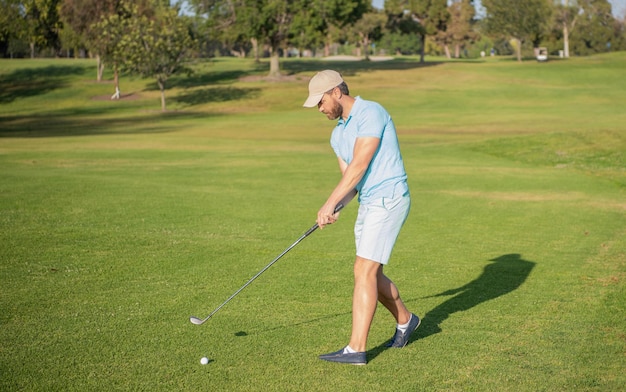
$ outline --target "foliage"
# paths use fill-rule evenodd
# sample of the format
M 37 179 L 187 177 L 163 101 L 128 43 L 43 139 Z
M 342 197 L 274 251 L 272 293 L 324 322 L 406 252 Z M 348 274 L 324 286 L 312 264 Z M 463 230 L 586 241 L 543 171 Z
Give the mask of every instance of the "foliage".
M 78 53 L 86 48 L 87 44 L 85 38 L 80 34 L 75 31 L 71 26 L 67 25 L 60 31 L 59 36 L 60 41 L 61 49 L 67 51 L 67 57 L 69 57 L 71 52 L 74 51 L 74 57 L 78 57 Z
M 105 64 L 101 60 L 101 56 L 108 57 L 107 50 L 111 50 L 108 43 L 109 39 L 101 37 L 101 32 L 97 23 L 115 15 L 120 15 L 122 8 L 122 0 L 63 0 L 61 4 L 61 12 L 62 18 L 68 29 L 81 36 L 85 48 L 92 51 L 98 57 L 97 72 L 97 80 L 101 82 Z M 71 33 L 67 34 L 74 41 Z
M 328 36 L 330 25 L 344 26 L 356 22 L 369 7 L 367 0 L 317 0 L 312 2 L 308 0 L 209 0 L 190 1 L 198 14 L 203 15 L 213 31 L 225 38 L 233 45 L 244 45 L 251 40 L 254 44 L 267 45 L 271 58 L 271 64 L 268 77 L 273 78 L 281 77 L 279 57 L 291 44 L 301 49 L 311 48 L 324 42 Z
M 444 51 L 449 57 L 451 47 L 457 57 L 463 47 L 472 53 L 472 43 L 479 34 L 485 34 L 495 41 L 515 39 L 511 45 L 518 48 L 548 46 L 552 53 L 562 48 L 567 58 L 571 49 L 573 56 L 626 49 L 625 21 L 614 19 L 608 0 L 485 0 L 487 29 L 476 28 L 484 21 L 473 19 L 473 0 L 385 0 L 384 6 L 387 22 L 385 28 L 368 39 L 375 39 L 379 47 L 391 44 L 386 49 L 395 53 L 412 53 L 415 48 L 411 34 L 420 38 L 421 61 L 428 46 L 431 53 Z M 317 52 L 321 47 L 328 56 L 332 47 L 349 42 L 353 45 L 364 38 L 355 38 L 353 27 L 358 23 L 362 26 L 371 24 L 371 0 L 190 0 L 184 3 L 195 14 L 191 29 L 203 50 L 198 52 L 199 56 L 230 55 L 245 57 L 252 52 L 257 61 L 266 54 L 272 57 L 269 76 L 280 76 L 279 56 Z M 29 45 L 31 56 L 60 55 L 59 49 L 100 57 L 102 48 L 107 46 L 94 26 L 112 15 L 123 17 L 123 0 L 0 0 L 0 51 L 5 57 L 22 55 L 24 45 Z M 138 0 L 133 2 L 140 14 L 156 7 L 170 7 L 170 0 Z M 102 80 L 103 64 L 98 64 L 98 81 Z M 178 14 L 182 18 L 188 18 L 188 14 Z M 521 50 L 516 55 L 521 59 Z
M 445 30 L 450 16 L 447 7 L 447 0 L 408 0 L 409 5 L 408 9 L 417 17 L 419 21 L 424 27 L 426 34 L 431 36 L 435 35 L 439 31 Z
M 450 58 L 449 46 L 455 47 L 455 57 L 460 58 L 460 49 L 466 45 L 471 43 L 478 38 L 478 34 L 473 30 L 472 21 L 475 15 L 475 9 L 469 0 L 460 0 L 452 3 L 448 8 L 450 18 L 447 26 L 445 30 L 438 30 L 435 39 L 439 44 L 445 48 L 446 56 Z
M 117 13 L 121 6 L 121 0 L 62 0 L 61 5 L 61 13 L 63 21 L 79 34 L 84 35 L 88 40 L 92 41 L 97 39 L 99 35 L 92 31 L 92 25 L 103 18 Z
M 195 43 L 190 31 L 190 26 L 186 19 L 178 17 L 178 10 L 166 6 L 153 8 L 154 15 L 141 14 L 138 8 L 132 6 L 130 18 L 119 21 L 120 30 L 113 29 L 113 37 L 115 48 L 112 55 L 121 62 L 121 69 L 143 76 L 155 78 L 161 93 L 161 110 L 166 111 L 165 92 L 167 80 L 174 74 L 190 71 L 186 64 L 193 53 Z
M 310 3 L 310 7 L 304 7 L 294 15 L 289 42 L 289 44 L 298 48 L 301 53 L 305 49 L 311 49 L 324 46 L 330 34 L 331 23 L 329 17 L 333 14 L 325 9 L 325 2 L 319 0 Z M 312 8 L 317 10 L 317 12 L 311 12 Z
M 387 21 L 387 16 L 381 11 L 376 11 L 374 10 L 363 15 L 351 28 L 352 34 L 355 38 L 355 41 L 359 43 L 359 48 L 363 55 L 366 61 L 369 59 L 370 44 L 375 41 L 379 41 L 383 34 L 383 29 Z
M 579 55 L 586 55 L 611 51 L 612 45 L 619 36 L 615 36 L 614 20 L 611 14 L 611 6 L 607 0 L 588 0 L 582 3 L 583 14 L 579 16 L 577 28 L 572 34 L 572 50 Z
M 521 47 L 524 42 L 534 42 L 546 31 L 551 15 L 551 8 L 547 0 L 484 0 L 483 4 L 487 11 L 487 26 L 490 33 L 511 38 L 517 42 L 516 47 L 516 52 L 518 61 L 522 61 Z
M 404 34 L 396 32 L 386 32 L 380 40 L 378 46 L 390 51 L 390 53 L 397 55 L 418 55 L 421 51 L 421 41 L 417 34 Z
M 0 39 L 5 40 L 11 36 L 15 36 L 20 29 L 17 24 L 21 21 L 20 8 L 20 2 L 17 0 L 0 0 Z
M 291 29 L 290 43 L 302 47 L 313 49 L 320 45 L 324 47 L 327 56 L 331 45 L 342 40 L 350 40 L 357 41 L 358 38 L 348 36 L 353 32 L 347 31 L 363 19 L 365 14 L 373 10 L 368 0 L 316 0 L 311 2 L 306 2 L 301 11 L 297 14 Z
M 27 0 L 18 2 L 17 1 L 21 23 L 13 23 L 9 22 L 9 26 L 16 29 L 11 35 L 29 42 L 30 48 L 30 56 L 34 59 L 36 48 L 49 48 L 58 49 L 59 43 L 58 32 L 61 26 L 58 10 L 58 5 L 60 0 Z M 15 17 L 14 10 L 15 3 L 8 1 L 7 5 L 10 11 L 10 17 Z
M 552 47 L 563 47 L 565 58 L 569 58 L 570 54 L 569 42 L 571 30 L 572 32 L 577 24 L 578 17 L 581 13 L 581 10 L 578 5 L 580 3 L 576 0 L 572 0 L 572 3 L 568 0 L 555 0 L 554 5 L 552 25 L 552 30 L 550 34 L 548 34 L 547 40 L 552 42 Z M 556 45 L 554 42 L 562 39 L 562 45 Z
M 426 46 L 426 37 L 435 35 L 440 31 L 445 31 L 449 17 L 446 0 L 391 0 L 385 3 L 385 9 L 388 14 L 391 14 L 389 27 L 394 31 L 414 31 L 419 35 L 421 43 L 421 62 L 424 62 L 424 49 Z
M 26 29 L 25 24 L 26 22 L 22 16 L 20 8 L 20 2 L 17 0 L 0 0 L 0 43 L 7 48 L 5 50 L 10 57 L 27 53 L 27 46 L 23 38 L 23 33 Z

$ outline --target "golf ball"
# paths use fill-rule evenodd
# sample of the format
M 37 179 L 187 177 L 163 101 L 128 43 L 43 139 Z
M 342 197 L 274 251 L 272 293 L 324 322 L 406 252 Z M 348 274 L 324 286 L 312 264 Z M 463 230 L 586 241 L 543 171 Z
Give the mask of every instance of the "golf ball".
M 208 364 L 209 361 L 207 357 L 202 357 L 200 361 L 201 364 L 204 365 Z

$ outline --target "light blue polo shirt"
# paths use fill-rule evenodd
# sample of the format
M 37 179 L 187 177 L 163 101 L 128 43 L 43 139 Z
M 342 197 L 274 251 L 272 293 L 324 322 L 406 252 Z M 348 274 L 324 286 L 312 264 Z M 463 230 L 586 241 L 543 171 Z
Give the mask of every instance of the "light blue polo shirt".
M 358 192 L 358 199 L 360 204 L 367 204 L 373 200 L 384 198 L 392 198 L 401 196 L 408 192 L 407 177 L 399 147 L 395 126 L 388 112 L 379 104 L 375 102 L 364 100 L 357 96 L 347 120 L 340 118 L 331 135 L 330 143 L 337 156 L 349 164 L 352 160 L 355 142 L 358 137 L 375 137 L 380 139 L 380 144 L 366 172 L 356 188 Z

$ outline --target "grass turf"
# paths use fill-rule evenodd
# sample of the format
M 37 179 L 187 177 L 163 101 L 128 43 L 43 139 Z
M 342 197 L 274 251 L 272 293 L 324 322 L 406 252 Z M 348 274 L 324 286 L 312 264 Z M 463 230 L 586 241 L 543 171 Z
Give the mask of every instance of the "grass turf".
M 511 390 L 620 390 L 626 382 L 626 283 L 626 162 L 624 53 L 538 64 L 493 59 L 483 62 L 417 63 L 412 58 L 379 63 L 288 60 L 282 65 L 291 80 L 274 84 L 259 79 L 267 65 L 226 58 L 196 65 L 195 76 L 173 80 L 167 93 L 170 112 L 161 115 L 154 81 L 122 77 L 123 101 L 110 102 L 111 83 L 94 83 L 95 65 L 87 60 L 0 61 L 0 325 L 0 390 L 205 390 L 224 391 L 369 390 Z M 316 111 L 301 109 L 309 75 L 327 66 L 343 71 L 354 95 L 383 102 L 396 121 L 413 197 L 413 208 L 386 272 L 396 281 L 408 306 L 424 318 L 416 338 L 404 350 L 385 350 L 380 346 L 393 334 L 393 320 L 380 308 L 371 329 L 367 367 L 356 368 L 320 362 L 316 355 L 338 349 L 349 340 L 351 288 L 352 233 L 355 205 L 347 206 L 338 224 L 310 236 L 202 327 L 191 325 L 189 315 L 204 317 L 313 224 L 317 209 L 340 177 L 328 141 L 331 123 Z M 212 361 L 204 367 L 198 362 L 203 355 Z

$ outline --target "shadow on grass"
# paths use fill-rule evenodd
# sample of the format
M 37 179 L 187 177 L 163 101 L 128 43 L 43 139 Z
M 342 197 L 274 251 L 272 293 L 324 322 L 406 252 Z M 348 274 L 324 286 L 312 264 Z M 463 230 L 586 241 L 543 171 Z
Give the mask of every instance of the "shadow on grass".
M 454 313 L 468 310 L 483 303 L 514 291 L 524 283 L 537 263 L 522 259 L 520 254 L 506 254 L 490 260 L 494 262 L 485 266 L 482 273 L 479 277 L 463 286 L 445 291 L 425 298 L 453 296 L 426 313 L 422 318 L 421 326 L 411 338 L 409 344 L 415 340 L 422 339 L 435 334 L 441 332 L 441 324 Z M 368 356 L 371 360 L 387 349 L 386 342 L 368 352 Z
M 492 263 L 485 266 L 482 273 L 479 277 L 463 286 L 445 291 L 425 298 L 454 296 L 427 312 L 422 318 L 421 325 L 412 336 L 408 344 L 435 334 L 441 332 L 441 324 L 454 313 L 465 311 L 491 300 L 507 294 L 515 290 L 523 284 L 537 263 L 522 259 L 520 254 L 506 254 L 490 260 Z M 261 331 L 263 333 L 280 329 L 300 326 L 351 314 L 351 312 L 332 314 L 292 324 L 271 328 Z M 367 352 L 368 361 L 372 360 L 388 348 L 385 342 Z M 239 331 L 234 336 L 248 336 L 247 332 Z M 413 303 L 419 299 L 404 301 Z
M 189 118 L 199 117 L 203 118 L 215 116 L 211 114 L 186 112 L 182 113 L 163 113 L 159 116 L 129 115 L 115 115 L 117 108 L 90 108 L 56 111 L 45 114 L 36 112 L 42 108 L 34 108 L 33 113 L 25 116 L 0 115 L 0 137 L 34 137 L 91 135 L 95 134 L 168 132 L 172 129 L 167 119 L 181 114 Z M 188 90 L 175 97 L 167 97 L 168 101 L 173 101 L 191 107 L 207 103 L 236 101 L 259 97 L 262 89 L 228 86 L 243 77 L 254 75 L 263 75 L 270 69 L 267 61 L 259 62 L 252 71 L 231 70 L 215 72 L 211 70 L 204 70 L 187 77 L 179 76 L 168 82 L 168 89 L 178 87 Z M 66 65 L 54 65 L 45 67 L 20 69 L 8 74 L 0 76 L 0 104 L 9 103 L 21 98 L 25 98 L 68 87 L 68 78 L 84 75 L 88 68 L 82 66 Z M 436 62 L 421 63 L 413 59 L 396 59 L 388 61 L 341 61 L 298 59 L 291 59 L 281 62 L 283 75 L 291 75 L 304 72 L 310 74 L 325 68 L 333 68 L 346 75 L 378 70 L 399 70 L 435 66 L 442 63 Z M 147 89 L 154 89 L 156 84 L 152 83 Z
M 61 66 L 54 65 L 40 68 L 29 68 L 19 69 L 5 75 L 0 75 L 0 104 L 10 103 L 17 99 L 30 97 L 46 93 L 50 91 L 66 87 L 67 83 L 63 80 L 67 77 L 72 77 L 83 74 L 88 70 L 84 67 L 67 65 Z
M 214 71 L 209 69 L 202 72 L 198 71 L 193 72 L 191 75 L 177 75 L 168 80 L 167 85 L 168 88 L 172 88 L 176 87 L 181 88 L 189 88 L 220 84 L 230 84 L 247 75 L 245 71 L 240 70 L 222 71 Z M 149 87 L 157 90 L 156 83 L 152 83 Z
M 408 59 L 396 58 L 396 59 L 385 61 L 352 61 L 324 60 L 313 61 L 307 60 L 300 60 L 286 61 L 281 64 L 282 71 L 288 74 L 303 73 L 313 73 L 325 69 L 334 69 L 346 76 L 351 76 L 361 72 L 367 72 L 383 70 L 404 70 L 429 67 L 435 66 L 443 64 L 442 62 L 426 62 L 422 63 L 413 59 Z
M 189 119 L 200 119 L 214 117 L 218 115 L 195 112 L 163 112 L 159 110 L 147 111 L 141 115 L 130 115 L 126 117 L 95 117 L 99 114 L 106 114 L 108 110 L 87 109 L 83 110 L 60 111 L 50 114 L 37 114 L 26 116 L 0 116 L 0 140 L 4 137 L 17 137 L 28 138 L 78 136 L 116 134 L 125 134 L 160 133 L 171 132 L 181 126 L 172 123 L 180 118 Z
M 351 76 L 361 72 L 366 72 L 384 70 L 404 70 L 429 67 L 440 65 L 445 62 L 427 62 L 421 63 L 413 58 L 398 58 L 387 61 L 351 61 L 320 59 L 291 59 L 281 60 L 280 67 L 283 76 L 288 76 L 300 73 L 312 74 L 323 69 L 334 69 L 346 76 Z M 167 82 L 167 88 L 194 88 L 213 85 L 231 84 L 245 77 L 254 76 L 263 77 L 269 75 L 269 59 L 263 59 L 250 70 L 215 71 L 209 68 L 199 68 L 190 75 L 176 75 Z M 156 84 L 149 84 L 146 90 L 157 90 Z M 219 62 L 221 59 L 212 59 L 211 62 Z
M 259 97 L 261 93 L 261 89 L 255 88 L 216 87 L 191 91 L 187 93 L 180 94 L 172 99 L 173 101 L 188 105 L 196 105 L 208 103 L 234 101 L 249 98 L 255 98 Z

